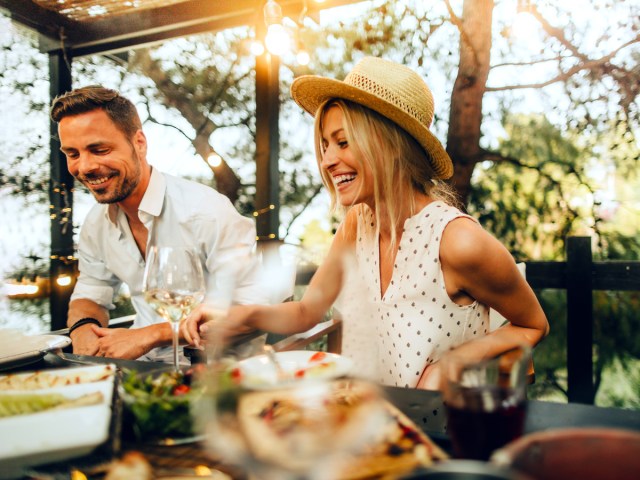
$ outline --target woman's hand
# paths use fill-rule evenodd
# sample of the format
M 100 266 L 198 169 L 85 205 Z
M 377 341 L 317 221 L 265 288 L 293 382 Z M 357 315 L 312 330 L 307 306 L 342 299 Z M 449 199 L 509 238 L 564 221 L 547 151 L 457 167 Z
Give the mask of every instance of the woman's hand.
M 200 348 L 204 335 L 215 335 L 219 338 L 226 340 L 231 337 L 247 333 L 254 329 L 247 325 L 250 309 L 248 306 L 234 306 L 226 310 L 209 305 L 200 305 L 183 321 L 180 328 L 183 337 L 188 343 Z

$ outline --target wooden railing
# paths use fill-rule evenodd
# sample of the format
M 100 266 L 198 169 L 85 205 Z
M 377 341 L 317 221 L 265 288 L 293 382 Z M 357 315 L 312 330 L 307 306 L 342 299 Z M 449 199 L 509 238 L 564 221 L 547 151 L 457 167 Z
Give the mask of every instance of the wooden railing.
M 593 373 L 593 333 L 594 327 L 593 290 L 626 291 L 640 291 L 640 261 L 592 261 L 591 237 L 568 237 L 566 244 L 566 262 L 548 262 L 536 261 L 526 262 L 526 279 L 534 290 L 545 289 L 565 289 L 567 293 L 567 361 L 568 399 L 571 402 L 592 403 L 595 395 Z M 553 319 L 549 320 L 553 329 Z

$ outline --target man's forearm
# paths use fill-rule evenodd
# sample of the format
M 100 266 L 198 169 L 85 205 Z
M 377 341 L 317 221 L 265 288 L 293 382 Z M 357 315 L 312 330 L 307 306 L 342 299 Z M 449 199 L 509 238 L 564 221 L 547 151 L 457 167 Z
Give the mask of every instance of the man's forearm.
M 75 323 L 84 318 L 95 318 L 100 324 L 100 326 L 107 327 L 109 323 L 109 315 L 107 309 L 88 299 L 77 299 L 70 302 L 69 307 L 67 325 L 70 329 Z
M 154 348 L 172 345 L 172 334 L 171 325 L 167 322 L 162 322 L 142 328 L 141 331 L 145 331 L 145 335 L 152 349 Z

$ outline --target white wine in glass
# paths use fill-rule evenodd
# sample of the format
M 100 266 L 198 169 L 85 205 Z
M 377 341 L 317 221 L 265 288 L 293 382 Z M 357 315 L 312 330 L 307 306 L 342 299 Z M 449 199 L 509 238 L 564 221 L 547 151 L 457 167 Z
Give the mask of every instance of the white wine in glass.
M 175 370 L 179 371 L 179 358 L 178 351 L 180 322 L 189 315 L 192 310 L 203 301 L 205 294 L 205 285 L 202 265 L 196 250 L 192 248 L 181 247 L 153 246 L 148 249 L 143 284 L 145 300 L 160 316 L 171 324 L 173 339 L 173 356 Z

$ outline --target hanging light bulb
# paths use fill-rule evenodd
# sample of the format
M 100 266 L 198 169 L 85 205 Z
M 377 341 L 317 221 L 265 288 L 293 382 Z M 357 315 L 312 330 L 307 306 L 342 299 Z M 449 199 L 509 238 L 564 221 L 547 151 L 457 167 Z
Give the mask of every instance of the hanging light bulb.
M 517 3 L 516 12 L 519 13 L 530 13 L 533 7 L 532 5 L 532 1 L 530 0 L 518 0 Z
M 265 5 L 263 10 L 265 22 L 267 26 L 267 33 L 265 39 L 265 46 L 270 53 L 276 55 L 281 55 L 289 49 L 290 40 L 288 35 L 282 24 L 282 10 L 278 3 L 273 0 L 268 0 Z
M 267 34 L 265 38 L 265 44 L 268 51 L 272 54 L 277 55 L 281 55 L 289 50 L 290 44 L 289 36 L 284 28 L 281 24 L 273 24 L 268 26 Z
M 274 0 L 267 0 L 263 10 L 264 18 L 266 25 L 269 26 L 275 24 L 281 24 L 282 20 L 282 12 L 281 8 L 278 3 Z

